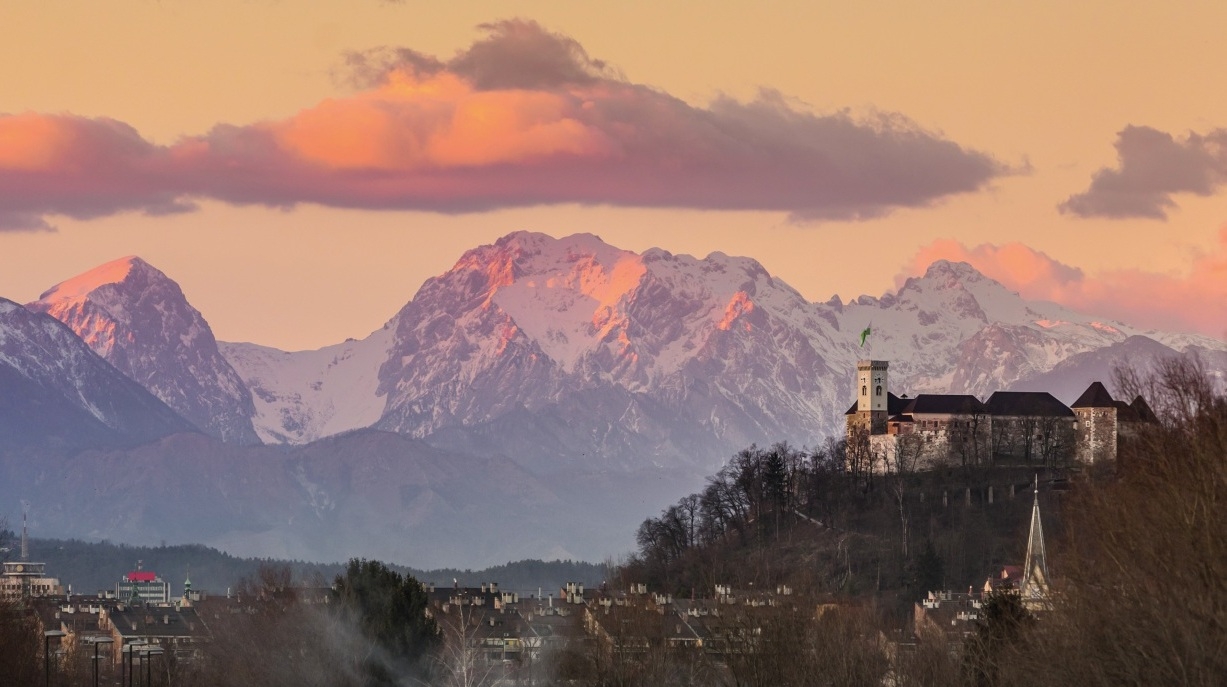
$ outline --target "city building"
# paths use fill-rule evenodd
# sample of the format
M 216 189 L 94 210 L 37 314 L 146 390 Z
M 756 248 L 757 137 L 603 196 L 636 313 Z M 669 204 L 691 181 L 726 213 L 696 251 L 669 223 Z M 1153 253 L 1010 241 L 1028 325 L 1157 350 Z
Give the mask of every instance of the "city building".
M 170 585 L 153 572 L 143 570 L 142 562 L 138 561 L 137 570 L 128 573 L 116 586 L 115 594 L 117 599 L 129 603 L 135 603 L 140 602 L 165 604 L 170 602 Z
M 41 562 L 33 562 L 29 560 L 28 538 L 26 517 L 23 512 L 23 522 L 19 560 L 13 561 L 5 561 L 0 576 L 0 599 L 9 600 L 18 600 L 59 595 L 63 594 L 63 588 L 59 580 L 46 574 L 46 564 Z

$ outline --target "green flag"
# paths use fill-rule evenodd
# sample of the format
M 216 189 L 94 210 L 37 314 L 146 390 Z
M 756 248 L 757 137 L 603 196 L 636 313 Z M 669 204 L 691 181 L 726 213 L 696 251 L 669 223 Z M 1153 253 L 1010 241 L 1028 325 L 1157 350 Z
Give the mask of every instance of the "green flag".
M 865 343 L 866 339 L 871 333 L 871 327 L 867 327 L 861 332 L 860 339 L 860 346 L 863 347 Z

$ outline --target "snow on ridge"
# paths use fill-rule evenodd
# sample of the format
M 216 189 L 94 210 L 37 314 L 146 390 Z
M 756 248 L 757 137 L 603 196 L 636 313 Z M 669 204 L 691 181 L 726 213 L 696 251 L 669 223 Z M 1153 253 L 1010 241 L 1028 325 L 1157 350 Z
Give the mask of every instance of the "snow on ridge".
M 60 283 L 41 294 L 38 300 L 48 304 L 61 301 L 76 301 L 82 299 L 101 286 L 123 282 L 134 269 L 150 267 L 147 263 L 137 256 L 127 256 L 101 265 Z
M 739 314 L 763 307 L 792 324 L 813 323 L 814 315 L 801 295 L 785 283 L 772 278 L 757 260 L 714 252 L 702 259 L 652 248 L 641 255 L 611 246 L 593 234 L 578 234 L 556 239 L 544 234 L 517 232 L 496 241 L 494 252 L 478 248 L 461 261 L 463 268 L 485 271 L 509 257 L 514 263 L 514 278 L 508 282 L 491 279 L 491 301 L 511 317 L 518 327 L 564 370 L 573 372 L 584 357 L 608 345 L 635 357 L 638 341 L 628 335 L 629 322 L 626 308 L 647 279 L 658 280 L 677 299 L 699 303 L 685 313 L 684 337 L 662 342 L 642 364 L 659 375 L 672 373 L 697 351 L 712 331 L 731 324 L 725 320 L 731 308 Z M 505 279 L 506 271 L 499 268 L 499 279 Z
M 219 349 L 251 391 L 257 414 L 252 419 L 258 436 L 266 443 L 300 444 L 347 431 L 372 426 L 381 416 L 387 399 L 377 393 L 379 367 L 390 355 L 395 327 L 390 323 L 362 340 L 350 340 L 315 350 L 288 352 L 255 344 L 218 342 Z
M 640 283 L 646 271 L 642 258 L 631 252 L 614 249 L 591 235 L 577 235 L 558 241 L 557 250 L 531 257 L 522 275 L 509 284 L 497 288 L 491 300 L 515 321 L 516 325 L 564 370 L 573 371 L 580 358 L 597 347 L 605 336 L 626 317 L 622 311 L 626 299 Z

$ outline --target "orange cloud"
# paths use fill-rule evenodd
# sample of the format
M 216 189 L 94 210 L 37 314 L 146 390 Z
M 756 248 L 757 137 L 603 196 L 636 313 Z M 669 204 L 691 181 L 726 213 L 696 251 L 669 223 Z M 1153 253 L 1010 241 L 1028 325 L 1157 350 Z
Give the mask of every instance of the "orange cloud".
M 170 150 L 148 143 L 130 126 L 111 119 L 25 113 L 16 115 L 0 115 L 0 229 L 50 229 L 43 215 L 60 214 L 84 219 L 136 209 L 155 215 L 192 209 L 170 165 Z
M 995 159 L 924 131 L 900 114 L 859 120 L 844 112 L 823 116 L 802 110 L 776 93 L 765 92 L 749 103 L 722 97 L 706 107 L 695 107 L 658 90 L 626 81 L 604 63 L 590 58 L 578 43 L 523 20 L 483 26 L 488 34 L 446 62 L 405 49 L 349 56 L 359 93 L 325 100 L 286 119 L 245 126 L 219 125 L 203 136 L 186 137 L 169 146 L 154 145 L 120 122 L 63 115 L 0 115 L 0 228 L 27 224 L 46 228 L 46 215 L 89 217 L 123 211 L 168 212 L 188 209 L 196 197 L 286 207 L 305 202 L 345 207 L 463 212 L 554 203 L 785 211 L 801 218 L 861 218 L 884 214 L 900 207 L 924 207 L 952 194 L 975 191 L 1009 170 Z
M 1081 312 L 1106 316 L 1137 326 L 1169 331 L 1190 331 L 1227 340 L 1227 229 L 1226 225 L 1220 230 L 1217 250 L 1197 257 L 1186 275 L 1170 275 L 1135 269 L 1107 271 L 1090 275 L 1020 243 L 999 245 L 985 244 L 969 247 L 952 240 L 938 240 L 921 248 L 904 274 L 899 275 L 899 283 L 908 276 L 920 274 L 936 260 L 967 262 L 987 276 L 1016 291 L 1025 298 L 1052 301 Z

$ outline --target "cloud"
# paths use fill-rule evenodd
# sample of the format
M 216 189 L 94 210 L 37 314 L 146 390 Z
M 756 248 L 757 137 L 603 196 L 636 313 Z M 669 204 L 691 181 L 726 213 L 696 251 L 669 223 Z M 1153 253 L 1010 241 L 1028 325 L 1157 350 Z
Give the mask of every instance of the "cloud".
M 1177 193 L 1191 193 L 1202 196 L 1210 195 L 1227 182 L 1227 129 L 1216 129 L 1204 135 L 1189 133 L 1184 140 L 1177 140 L 1170 134 L 1148 127 L 1129 126 L 1119 132 L 1115 145 L 1118 156 L 1117 169 L 1103 168 L 1094 174 L 1089 188 L 1086 192 L 1072 196 L 1059 206 L 1061 212 L 1087 217 L 1166 219 L 1168 211 L 1177 206 L 1171 196 Z
M 858 219 L 886 214 L 900 207 L 926 207 L 952 194 L 976 191 L 1011 169 L 982 152 L 966 149 L 892 112 L 855 117 L 847 112 L 816 114 L 768 89 L 749 102 L 721 96 L 705 107 L 696 107 L 659 90 L 630 82 L 605 63 L 589 56 L 578 42 L 528 21 L 514 20 L 483 25 L 484 36 L 446 61 L 403 48 L 349 54 L 345 66 L 357 93 L 325 100 L 288 118 L 242 126 L 222 125 L 163 147 L 144 140 L 133 128 L 114 120 L 38 114 L 0 115 L 0 224 L 37 223 L 50 214 L 86 218 L 126 211 L 155 214 L 191 210 L 196 199 L 286 207 L 307 202 L 340 207 L 467 212 L 555 203 L 789 212 L 795 219 Z
M 983 244 L 971 248 L 952 240 L 938 240 L 921 248 L 900 280 L 910 275 L 922 274 L 929 265 L 940 259 L 967 262 L 982 273 L 1029 299 L 1052 301 L 1083 313 L 1105 316 L 1140 327 L 1179 332 L 1195 332 L 1227 340 L 1227 229 L 1226 225 L 1220 231 L 1216 251 L 1196 256 L 1187 274 L 1178 276 L 1135 269 L 1106 271 L 1090 275 L 1020 243 L 999 245 Z
M 84 220 L 132 209 L 159 215 L 174 208 L 185 208 L 182 189 L 162 177 L 171 162 L 172 151 L 148 143 L 130 126 L 112 119 L 26 113 L 17 115 L 0 115 L 0 230 L 46 230 L 52 228 L 43 216 L 54 213 Z

